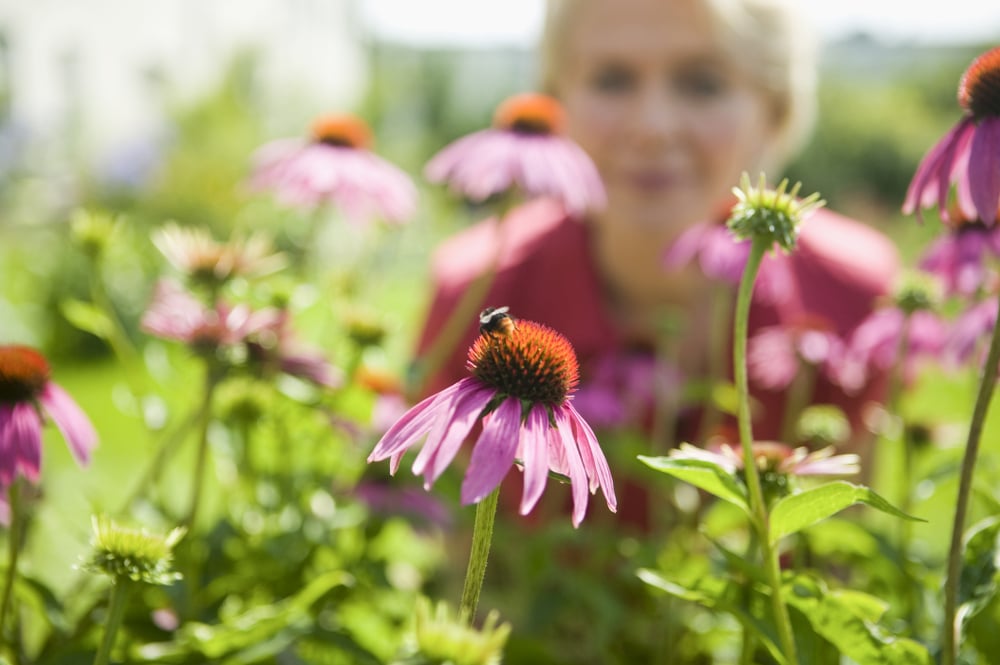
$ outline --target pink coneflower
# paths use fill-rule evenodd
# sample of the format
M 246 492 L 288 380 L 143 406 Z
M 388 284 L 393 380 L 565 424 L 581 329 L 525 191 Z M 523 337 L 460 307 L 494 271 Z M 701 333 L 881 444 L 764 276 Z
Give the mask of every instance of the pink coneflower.
M 711 279 L 734 286 L 739 284 L 750 253 L 751 243 L 748 239 L 737 239 L 724 223 L 702 222 L 685 229 L 669 246 L 663 256 L 663 264 L 669 270 L 675 270 L 696 261 L 703 274 Z M 753 293 L 759 300 L 770 303 L 786 302 L 791 296 L 792 278 L 786 257 L 771 253 L 763 259 Z
M 790 385 L 803 364 L 819 368 L 827 378 L 837 385 L 841 383 L 840 370 L 845 350 L 845 344 L 826 321 L 813 317 L 805 317 L 788 325 L 769 326 L 760 329 L 749 339 L 747 361 L 749 375 L 753 381 L 765 389 L 774 390 L 784 389 Z
M 319 350 L 307 347 L 297 341 L 291 327 L 290 315 L 286 309 L 276 310 L 268 310 L 265 326 L 249 335 L 247 342 L 248 357 L 251 363 L 265 374 L 276 370 L 288 375 L 298 377 L 328 388 L 334 388 L 343 384 L 343 378 L 338 370 L 330 364 Z
M 963 117 L 923 158 L 911 183 L 902 210 L 907 214 L 914 212 L 921 218 L 920 208 L 936 206 L 943 220 L 949 220 L 948 199 L 951 184 L 957 184 L 957 201 L 966 218 L 978 218 L 991 225 L 995 223 L 1000 205 L 1000 46 L 977 57 L 963 74 L 958 87 L 958 101 L 964 112 Z
M 196 281 L 217 284 L 238 276 L 257 277 L 276 272 L 285 266 L 285 260 L 282 254 L 274 251 L 270 238 L 259 232 L 244 238 L 236 238 L 226 243 L 218 242 L 204 228 L 184 227 L 174 223 L 169 223 L 153 233 L 152 238 L 154 244 L 174 267 L 184 275 Z
M 986 343 L 996 324 L 997 318 L 998 304 L 995 299 L 991 298 L 980 302 L 971 307 L 958 316 L 954 323 L 950 336 L 947 342 L 947 356 L 954 362 L 962 363 L 979 354 L 979 361 L 985 361 Z
M 833 447 L 827 447 L 813 452 L 804 447 L 793 448 L 783 443 L 767 441 L 757 441 L 752 446 L 753 456 L 759 470 L 765 473 L 770 472 L 778 475 L 807 476 L 841 476 L 857 474 L 860 469 L 860 457 L 855 454 L 835 455 Z M 684 442 L 679 448 L 669 454 L 672 458 L 700 460 L 711 462 L 734 474 L 745 468 L 741 446 L 727 443 L 716 444 L 707 449 L 700 449 Z
M 971 295 L 988 285 L 988 278 L 994 273 L 987 265 L 987 260 L 1000 258 L 1000 226 L 988 226 L 979 221 L 973 222 L 957 220 L 951 221 L 948 231 L 938 237 L 925 252 L 920 262 L 921 268 L 940 277 L 948 294 Z
M 609 467 L 593 432 L 569 400 L 578 380 L 578 366 L 574 350 L 564 336 L 540 324 L 520 319 L 508 334 L 485 332 L 474 343 L 468 354 L 468 367 L 472 375 L 417 404 L 385 433 L 367 460 L 371 462 L 391 458 L 391 472 L 395 473 L 406 450 L 428 436 L 412 467 L 414 474 L 423 474 L 428 489 L 450 463 L 477 422 L 481 421 L 484 427 L 475 444 L 461 490 L 463 504 L 480 502 L 498 486 L 518 458 L 525 474 L 520 512 L 526 515 L 540 499 L 550 470 L 568 477 L 572 485 L 574 526 L 580 524 L 586 511 L 588 487 L 592 494 L 600 487 L 612 512 L 617 506 Z
M 848 343 L 845 365 L 857 368 L 865 373 L 870 366 L 887 372 L 895 365 L 900 349 L 900 338 L 904 331 L 904 325 L 908 326 L 907 341 L 903 363 L 904 376 L 909 380 L 915 375 L 919 361 L 941 357 L 948 334 L 947 324 L 932 311 L 920 310 L 908 315 L 899 307 L 886 307 L 873 312 L 855 328 Z
M 312 209 L 325 202 L 334 205 L 352 222 L 359 223 L 379 218 L 391 223 L 404 223 L 412 217 L 416 209 L 417 191 L 410 177 L 399 168 L 370 151 L 371 133 L 363 121 L 350 115 L 325 115 L 313 122 L 311 139 L 282 139 L 263 145 L 255 154 L 251 186 L 273 191 L 284 203 Z
M 562 135 L 564 124 L 564 112 L 556 100 L 546 95 L 527 93 L 511 97 L 500 105 L 494 115 L 494 127 L 470 134 L 448 145 L 430 160 L 424 173 L 431 182 L 448 183 L 452 190 L 478 202 L 517 186 L 527 197 L 550 197 L 561 202 L 571 214 L 604 207 L 606 200 L 604 188 L 596 168 L 586 153 L 573 141 Z
M 47 416 L 54 422 L 67 442 L 74 457 L 81 466 L 89 462 L 91 452 L 96 445 L 97 435 L 88 418 L 68 394 L 50 379 L 50 368 L 44 356 L 33 348 L 17 345 L 1 345 L 0 350 L 0 487 L 8 487 L 19 473 L 34 483 L 38 480 L 41 467 L 43 418 Z
M 167 339 L 183 342 L 197 351 L 211 354 L 222 348 L 242 343 L 251 335 L 275 327 L 279 314 L 275 309 L 255 311 L 244 305 L 231 306 L 220 301 L 212 308 L 208 308 L 190 293 L 172 280 L 160 280 L 156 285 L 152 301 L 141 320 L 141 327 L 145 332 Z

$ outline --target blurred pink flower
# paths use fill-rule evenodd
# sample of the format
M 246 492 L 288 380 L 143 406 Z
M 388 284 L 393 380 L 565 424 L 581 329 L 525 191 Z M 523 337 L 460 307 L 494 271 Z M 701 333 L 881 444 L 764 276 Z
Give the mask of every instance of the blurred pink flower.
M 828 323 L 816 318 L 808 317 L 787 325 L 770 326 L 759 329 L 749 341 L 747 355 L 748 373 L 755 383 L 768 390 L 781 390 L 791 384 L 802 364 L 818 367 L 832 383 L 841 384 L 840 370 L 845 352 L 845 344 Z
M 497 487 L 518 459 L 525 475 L 520 512 L 526 515 L 540 499 L 550 470 L 568 477 L 572 486 L 574 526 L 579 525 L 586 511 L 588 489 L 594 494 L 600 487 L 612 512 L 617 506 L 610 470 L 592 429 L 573 407 L 570 397 L 578 381 L 578 365 L 572 346 L 563 336 L 544 325 L 520 320 L 509 334 L 486 332 L 480 336 L 469 350 L 468 365 L 472 375 L 415 405 L 385 433 L 367 460 L 372 462 L 390 458 L 390 472 L 395 473 L 406 450 L 428 437 L 412 467 L 414 474 L 423 474 L 428 489 L 451 462 L 478 421 L 484 426 L 475 444 L 461 490 L 463 504 L 479 502 Z
M 753 456 L 760 471 L 792 476 L 841 476 L 857 474 L 860 469 L 860 457 L 855 454 L 835 455 L 833 447 L 827 447 L 813 452 L 804 447 L 793 448 L 783 443 L 767 441 L 757 441 L 752 446 Z M 670 457 L 677 459 L 690 459 L 711 462 L 734 474 L 744 468 L 744 461 L 742 449 L 739 445 L 724 443 L 713 445 L 708 449 L 702 449 L 683 442 L 680 447 L 670 453 Z
M 0 350 L 0 489 L 6 489 L 19 474 L 36 483 L 41 469 L 43 419 L 46 415 L 55 423 L 65 439 L 76 461 L 82 466 L 89 463 L 90 455 L 97 442 L 97 435 L 89 419 L 70 396 L 60 387 L 50 380 L 50 368 L 44 356 L 33 348 L 17 345 L 1 345 Z
M 261 310 L 269 314 L 263 326 L 249 335 L 247 339 L 248 359 L 266 374 L 273 370 L 304 379 L 321 386 L 332 388 L 338 387 L 343 384 L 343 377 L 338 369 L 329 363 L 321 351 L 303 345 L 297 341 L 291 328 L 289 312 L 285 309 L 278 310 Z
M 324 203 L 334 204 L 353 223 L 364 223 L 376 217 L 396 224 L 408 222 L 416 211 L 417 190 L 409 176 L 399 168 L 370 151 L 371 133 L 361 120 L 348 115 L 329 115 L 318 118 L 313 124 L 310 140 L 286 139 L 274 141 L 259 148 L 253 156 L 253 171 L 250 182 L 252 187 L 273 191 L 281 201 L 295 206 L 314 208 Z
M 992 272 L 986 264 L 988 258 L 996 259 L 1000 257 L 1000 226 L 989 227 L 979 222 L 967 222 L 959 220 L 953 220 L 947 231 L 936 238 L 921 258 L 920 267 L 925 270 L 940 277 L 948 294 L 972 295 L 985 286 Z
M 627 426 L 643 427 L 647 425 L 655 409 L 661 407 L 656 403 L 659 397 L 681 391 L 682 379 L 680 371 L 672 365 L 655 359 L 650 353 L 638 352 L 614 352 L 603 355 L 592 364 L 586 380 L 581 382 L 573 397 L 574 406 L 587 422 L 599 429 Z
M 984 362 L 989 338 L 997 321 L 998 302 L 993 298 L 989 298 L 974 305 L 963 312 L 955 321 L 949 338 L 947 342 L 947 355 L 950 360 L 957 363 L 967 362 L 976 355 L 978 362 Z
M 461 138 L 445 147 L 430 160 L 425 169 L 425 176 L 432 182 L 449 184 L 452 190 L 478 202 L 505 191 L 516 185 L 527 197 L 550 197 L 560 202 L 572 214 L 582 214 L 585 210 L 602 208 L 606 202 L 605 191 L 597 170 L 590 158 L 575 142 L 562 135 L 564 120 L 562 108 L 555 99 L 543 94 L 525 93 L 508 98 L 496 110 L 493 128 L 478 131 Z
M 992 227 L 997 219 L 1000 205 L 1000 101 L 1000 46 L 977 57 L 963 74 L 958 87 L 958 101 L 964 112 L 963 117 L 923 158 L 908 189 L 903 207 L 904 214 L 916 213 L 922 219 L 921 208 L 936 206 L 943 220 L 949 220 L 948 197 L 952 183 L 957 185 L 957 202 L 965 218 L 979 218 Z
M 711 279 L 735 286 L 740 283 L 750 252 L 751 242 L 747 239 L 738 239 L 724 223 L 702 222 L 685 229 L 669 246 L 663 256 L 663 265 L 669 270 L 677 270 L 696 260 L 703 274 Z M 789 300 L 793 281 L 787 259 L 783 254 L 770 253 L 763 259 L 754 288 L 754 294 L 759 300 L 770 303 L 779 303 Z
M 244 342 L 248 336 L 276 326 L 279 315 L 278 310 L 268 309 L 255 312 L 245 305 L 232 306 L 220 301 L 212 308 L 207 308 L 194 296 L 172 280 L 160 280 L 156 285 L 152 301 L 141 319 L 141 328 L 146 332 L 160 337 L 185 343 L 197 351 L 211 353 L 222 347 L 231 346 Z
M 845 360 L 845 368 L 856 369 L 866 376 L 869 367 L 874 367 L 881 371 L 889 371 L 897 361 L 901 335 L 908 316 L 898 307 L 887 307 L 873 311 L 854 330 L 849 340 Z M 941 358 L 948 335 L 948 326 L 939 316 L 929 311 L 922 310 L 911 313 L 908 326 L 906 355 L 903 361 L 904 377 L 911 381 L 921 360 Z

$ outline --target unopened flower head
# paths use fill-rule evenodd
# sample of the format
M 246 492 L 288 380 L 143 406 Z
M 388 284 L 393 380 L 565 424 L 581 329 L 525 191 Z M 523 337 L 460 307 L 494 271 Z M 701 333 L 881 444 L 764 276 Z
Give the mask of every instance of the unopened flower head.
M 573 525 L 578 525 L 586 512 L 587 492 L 602 490 L 611 511 L 617 508 L 610 471 L 593 431 L 573 406 L 570 397 L 578 382 L 578 365 L 572 345 L 558 332 L 535 322 L 520 320 L 496 327 L 488 324 L 469 351 L 468 368 L 472 375 L 421 402 L 407 412 L 384 435 L 368 458 L 369 462 L 391 458 L 391 470 L 395 472 L 405 451 L 428 436 L 412 467 L 415 474 L 423 474 L 428 489 L 450 463 L 477 421 L 482 420 L 483 430 L 474 447 L 461 492 L 463 503 L 477 503 L 493 491 L 518 459 L 524 471 L 524 489 L 521 505 L 522 515 L 530 511 L 541 497 L 550 470 L 569 478 L 573 490 Z
M 503 650 L 511 631 L 511 624 L 499 622 L 499 613 L 495 610 L 490 611 L 481 628 L 475 628 L 460 617 L 451 613 L 444 601 L 433 605 L 426 598 L 420 597 L 417 602 L 415 614 L 415 654 L 405 662 L 432 665 L 498 665 L 502 662 Z
M 108 575 L 115 582 L 127 580 L 157 585 L 168 585 L 182 576 L 172 570 L 173 548 L 186 532 L 184 528 L 175 528 L 165 536 L 149 533 L 144 530 L 131 529 L 120 526 L 108 518 L 95 516 L 92 521 L 94 532 L 92 544 L 94 550 L 84 566 L 88 570 Z
M 911 314 L 918 311 L 927 310 L 932 311 L 936 309 L 941 299 L 940 284 L 930 275 L 914 271 L 909 271 L 904 274 L 896 285 L 893 292 L 893 301 L 900 310 L 907 314 Z
M 215 240 L 207 230 L 199 227 L 183 227 L 173 222 L 153 232 L 152 241 L 173 266 L 192 281 L 210 286 L 217 286 L 237 276 L 258 277 L 278 271 L 285 266 L 285 257 L 274 250 L 270 238 L 260 231 L 245 238 L 235 238 L 225 243 Z
M 783 178 L 776 189 L 767 189 L 765 174 L 761 173 L 757 188 L 752 185 L 748 174 L 744 172 L 741 178 L 740 186 L 732 189 L 738 200 L 732 210 L 727 224 L 738 239 L 765 240 L 768 248 L 776 244 L 786 251 L 792 251 L 796 243 L 800 225 L 807 215 L 825 204 L 816 192 L 802 199 L 796 198 L 802 183 L 797 183 L 787 192 L 788 180 Z
M 544 94 L 526 93 L 513 96 L 502 103 L 495 113 L 493 127 L 467 135 L 448 145 L 430 160 L 424 173 L 431 182 L 448 183 L 452 190 L 474 201 L 483 201 L 517 187 L 527 198 L 548 197 L 561 202 L 569 213 L 580 214 L 587 210 L 603 208 L 606 201 L 605 191 L 596 167 L 580 146 L 562 134 L 565 122 L 563 109 L 557 100 Z
M 88 256 L 97 259 L 103 254 L 119 228 L 120 222 L 119 218 L 108 213 L 92 212 L 80 209 L 73 213 L 70 223 L 71 232 L 74 240 Z
M 325 203 L 336 207 L 349 221 L 360 224 L 378 219 L 397 224 L 406 223 L 416 211 L 417 189 L 405 172 L 371 151 L 372 133 L 361 119 L 345 114 L 332 114 L 319 117 L 313 122 L 308 139 L 283 139 L 270 142 L 255 152 L 251 187 L 274 192 L 283 203 L 312 210 Z
M 50 380 L 50 367 L 44 356 L 36 349 L 20 345 L 0 345 L 0 488 L 8 486 L 19 473 L 33 482 L 38 480 L 41 467 L 43 414 L 52 419 L 62 433 L 78 463 L 84 465 L 89 462 L 90 454 L 97 442 L 97 435 L 89 419 L 69 395 L 60 387 Z
M 807 443 L 813 448 L 845 444 L 851 434 L 851 427 L 847 417 L 842 409 L 834 405 L 823 404 L 807 406 L 800 415 L 796 427 L 796 437 L 799 442 Z
M 1000 103 L 1000 46 L 978 56 L 961 77 L 958 88 L 958 102 L 964 112 L 960 120 L 922 159 L 907 192 L 903 207 L 904 214 L 916 213 L 921 219 L 921 208 L 936 207 L 943 220 L 950 221 L 949 196 L 952 184 L 956 185 L 957 203 L 966 218 L 978 218 L 992 227 L 996 222 L 1000 205 Z

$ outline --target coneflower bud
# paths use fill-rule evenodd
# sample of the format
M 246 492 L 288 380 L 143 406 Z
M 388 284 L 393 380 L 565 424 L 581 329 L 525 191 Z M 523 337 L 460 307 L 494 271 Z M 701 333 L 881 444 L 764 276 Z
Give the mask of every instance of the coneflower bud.
M 729 228 L 738 239 L 766 240 L 768 248 L 776 244 L 786 251 L 793 251 L 801 222 L 809 213 L 826 204 L 816 192 L 802 199 L 796 198 L 802 183 L 796 183 L 787 193 L 788 179 L 783 179 L 775 190 L 767 189 L 765 175 L 761 173 L 757 187 L 752 186 L 748 175 L 745 171 L 741 178 L 740 186 L 732 189 L 738 199 L 727 222 Z
M 95 516 L 92 521 L 94 530 L 93 551 L 84 566 L 88 570 L 110 576 L 113 581 L 134 581 L 157 585 L 168 585 L 182 576 L 172 570 L 173 548 L 186 532 L 185 528 L 176 528 L 164 537 L 144 531 L 122 527 L 108 518 Z

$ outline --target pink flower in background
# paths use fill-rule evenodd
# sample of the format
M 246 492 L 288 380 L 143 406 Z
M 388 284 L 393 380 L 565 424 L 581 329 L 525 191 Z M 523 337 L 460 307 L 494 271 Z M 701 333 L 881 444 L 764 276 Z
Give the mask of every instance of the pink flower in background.
M 1000 205 L 1000 46 L 977 57 L 962 76 L 958 91 L 958 101 L 964 112 L 963 117 L 923 158 L 908 189 L 903 207 L 904 214 L 915 212 L 922 219 L 921 207 L 937 207 L 943 220 L 949 220 L 948 200 L 951 184 L 957 185 L 957 202 L 964 216 L 970 219 L 977 218 L 992 226 L 997 218 Z
M 156 285 L 152 301 L 142 317 L 141 326 L 145 332 L 164 338 L 182 342 L 199 351 L 213 352 L 221 347 L 236 345 L 245 341 L 248 336 L 276 326 L 279 315 L 278 311 L 271 309 L 255 312 L 245 305 L 231 306 L 220 301 L 212 308 L 208 308 L 189 292 L 172 280 L 160 280 Z
M 89 419 L 69 395 L 50 379 L 50 368 L 44 356 L 33 348 L 17 345 L 1 345 L 0 350 L 0 489 L 8 487 L 19 473 L 34 483 L 38 480 L 41 467 L 43 421 L 46 415 L 55 423 L 65 439 L 76 461 L 81 465 L 86 465 L 97 442 L 97 435 Z
M 352 222 L 361 223 L 379 218 L 391 223 L 405 223 L 414 215 L 417 203 L 417 190 L 409 176 L 399 168 L 370 151 L 371 133 L 362 121 L 350 115 L 326 115 L 314 121 L 311 139 L 282 139 L 264 145 L 254 153 L 251 185 L 256 188 L 273 191 L 281 201 L 295 206 L 314 208 L 325 203 L 335 206 Z
M 586 381 L 582 381 L 573 396 L 574 407 L 588 422 L 598 429 L 626 426 L 643 426 L 649 422 L 655 409 L 662 407 L 657 403 L 664 395 L 679 394 L 683 381 L 680 371 L 671 364 L 655 359 L 652 354 L 643 352 L 612 352 L 604 355 L 591 365 Z
M 860 470 L 860 457 L 855 454 L 835 455 L 833 447 L 827 447 L 810 453 L 809 448 L 801 447 L 793 448 L 783 443 L 767 441 L 757 441 L 752 446 L 753 456 L 760 472 L 771 472 L 782 475 L 805 476 L 841 476 L 857 474 Z M 670 457 L 677 459 L 689 459 L 711 462 L 734 474 L 744 469 L 744 460 L 741 445 L 726 443 L 712 445 L 707 449 L 698 448 L 687 443 L 682 443 L 680 447 L 670 453 Z
M 787 325 L 770 326 L 759 329 L 748 342 L 747 361 L 749 375 L 754 382 L 767 390 L 778 390 L 789 387 L 803 364 L 819 368 L 828 379 L 838 385 L 842 383 L 840 374 L 845 348 L 844 342 L 833 330 L 829 322 L 809 317 Z
M 959 363 L 968 362 L 972 357 L 977 357 L 979 362 L 985 361 L 985 354 L 987 350 L 987 344 L 997 320 L 998 303 L 995 299 L 991 298 L 980 302 L 971 307 L 958 316 L 954 323 L 950 336 L 947 342 L 947 356 L 951 361 Z
M 948 231 L 937 237 L 924 254 L 920 262 L 921 268 L 940 277 L 948 294 L 971 295 L 988 285 L 988 278 L 994 273 L 987 264 L 988 259 L 1000 259 L 1000 227 L 996 226 L 989 227 L 981 222 L 952 221 Z
M 495 114 L 493 128 L 478 131 L 459 139 L 445 147 L 430 160 L 425 169 L 425 176 L 432 182 L 449 184 L 452 190 L 478 202 L 516 186 L 528 197 L 549 197 L 561 202 L 570 214 L 582 214 L 585 210 L 602 208 L 606 202 L 605 191 L 597 170 L 590 158 L 576 143 L 563 135 L 564 113 L 558 102 L 547 95 L 526 93 L 510 97 L 500 105 Z
M 914 377 L 919 363 L 923 360 L 941 358 L 948 335 L 948 328 L 945 322 L 933 312 L 922 310 L 913 312 L 907 324 L 907 315 L 898 307 L 887 307 L 873 312 L 855 328 L 848 343 L 845 366 L 860 371 L 864 376 L 871 366 L 883 371 L 889 371 L 897 361 L 904 324 L 908 326 L 906 355 L 903 361 L 904 376 L 909 380 Z
M 687 228 L 670 244 L 663 256 L 663 265 L 670 271 L 676 270 L 696 261 L 703 274 L 711 279 L 735 286 L 739 285 L 750 252 L 751 244 L 749 240 L 737 238 L 724 223 L 703 222 Z M 754 295 L 763 302 L 779 303 L 790 299 L 793 280 L 786 256 L 770 253 L 763 259 L 754 288 Z
M 321 351 L 306 346 L 297 341 L 291 326 L 291 318 L 286 308 L 278 310 L 262 310 L 266 315 L 263 326 L 249 335 L 247 339 L 247 349 L 250 362 L 267 373 L 274 370 L 309 381 L 318 385 L 330 388 L 338 387 L 343 384 L 343 378 L 339 370 L 329 363 Z
M 483 332 L 470 349 L 468 359 L 471 375 L 414 406 L 384 434 L 367 460 L 372 462 L 390 458 L 392 474 L 396 472 L 405 451 L 427 438 L 412 467 L 414 474 L 423 474 L 428 489 L 451 462 L 478 421 L 484 426 L 475 444 L 461 490 L 463 504 L 479 502 L 497 487 L 518 459 L 524 472 L 524 489 L 519 511 L 527 515 L 541 497 L 550 470 L 568 477 L 572 486 L 574 526 L 579 525 L 586 511 L 588 490 L 594 494 L 600 487 L 612 512 L 617 506 L 610 470 L 594 433 L 569 400 L 578 380 L 578 365 L 572 346 L 562 335 L 545 326 L 529 321 L 520 321 L 508 332 Z

